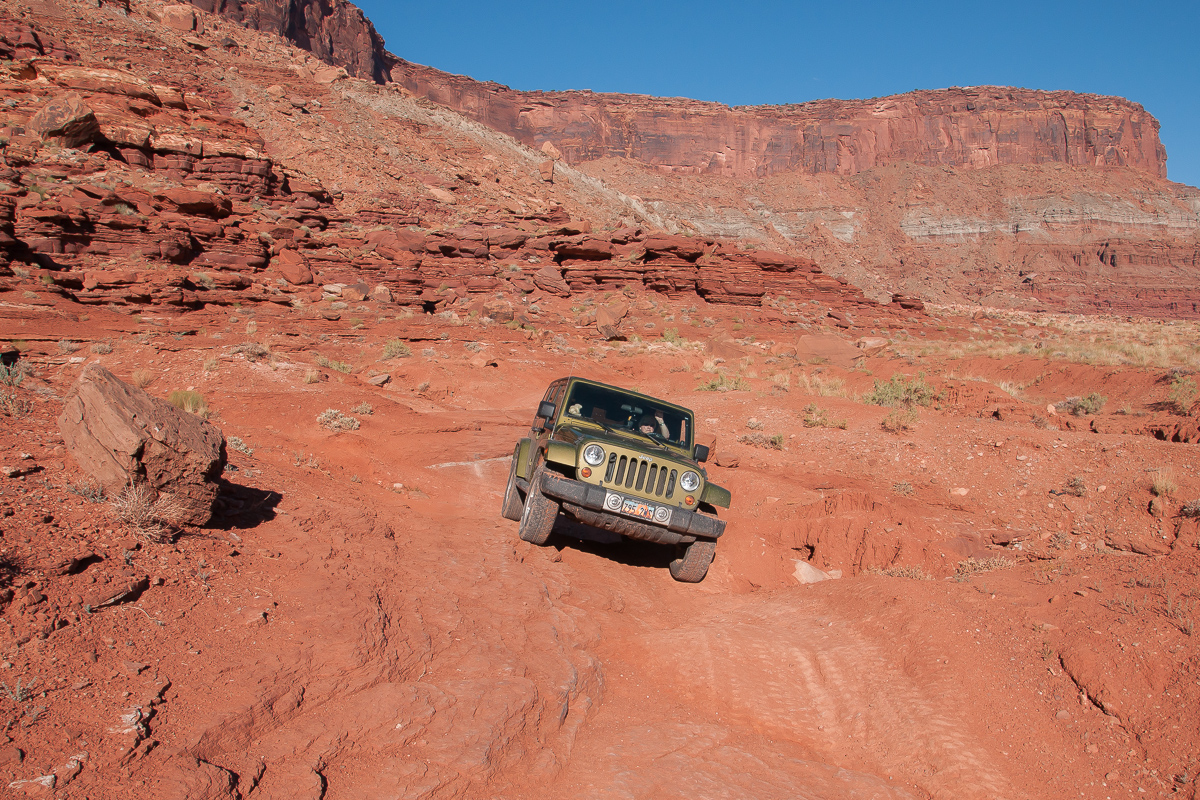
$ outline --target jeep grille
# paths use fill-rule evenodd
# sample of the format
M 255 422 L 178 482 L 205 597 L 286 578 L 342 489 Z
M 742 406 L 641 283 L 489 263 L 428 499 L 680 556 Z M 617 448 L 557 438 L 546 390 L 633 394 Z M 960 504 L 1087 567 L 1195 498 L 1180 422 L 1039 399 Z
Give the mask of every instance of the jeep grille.
M 651 463 L 649 459 L 620 455 L 613 453 L 609 458 L 604 478 L 605 482 L 655 496 L 669 499 L 673 496 L 678 474 L 677 470 Z

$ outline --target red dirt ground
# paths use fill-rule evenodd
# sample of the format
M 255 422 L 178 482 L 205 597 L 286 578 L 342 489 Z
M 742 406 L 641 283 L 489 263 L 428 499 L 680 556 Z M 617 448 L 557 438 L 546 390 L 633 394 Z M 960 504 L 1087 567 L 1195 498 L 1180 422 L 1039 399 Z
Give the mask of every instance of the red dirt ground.
M 167 319 L 6 301 L 0 322 L 33 372 L 14 392 L 29 410 L 0 418 L 0 463 L 17 471 L 0 481 L 3 581 L 14 593 L 0 627 L 1 778 L 16 791 L 55 793 L 28 781 L 55 774 L 57 797 L 325 797 L 1120 797 L 1133 795 L 1194 797 L 1197 771 L 1197 527 L 1184 504 L 1200 495 L 1192 444 L 1156 440 L 1153 426 L 1189 419 L 1166 411 L 1164 368 L 1075 364 L 1049 346 L 1024 355 L 955 357 L 950 346 L 996 335 L 995 346 L 1031 341 L 1021 319 L 941 310 L 886 335 L 893 343 L 850 371 L 789 356 L 796 332 L 758 310 L 709 308 L 637 294 L 625 330 L 643 332 L 642 342 L 609 342 L 571 323 L 570 301 L 532 297 L 541 310 L 535 332 L 372 307 L 361 328 L 278 309 L 205 311 Z M 669 552 L 562 525 L 550 548 L 527 546 L 497 513 L 509 455 L 548 380 L 572 371 L 690 404 L 717 451 L 709 476 L 734 491 L 728 531 L 703 584 L 674 584 L 666 569 Z M 192 387 L 207 399 L 213 423 L 254 453 L 233 450 L 215 525 L 158 542 L 122 526 L 106 502 L 95 502 L 55 428 L 62 397 L 86 363 L 99 361 L 123 378 L 146 369 L 154 396 Z M 880 427 L 890 410 L 855 400 L 895 373 L 924 374 L 942 398 L 900 433 Z M 1109 400 L 1093 419 L 1049 414 L 1046 405 L 1096 390 Z M 93 608 L 106 589 L 146 575 L 150 587 L 134 600 Z M 327 407 L 356 415 L 362 428 L 334 435 L 315 422 Z M 702 392 L 706 368 L 745 378 L 746 390 Z M 841 578 L 802 586 L 794 575 L 800 560 Z M 1056 317 L 1035 327 L 1045 342 L 1068 335 L 1072 321 Z M 1151 511 L 1153 471 L 1170 477 L 1176 489 Z M 253 362 L 232 351 L 246 341 L 268 345 L 272 356 Z M 782 451 L 736 441 L 754 432 L 783 437 Z M 384 342 L 409 340 L 413 356 L 382 361 Z M 813 403 L 846 428 L 803 425 Z M 318 356 L 349 365 L 350 374 L 316 366 Z M 392 375 L 381 390 L 363 382 L 372 371 Z M 660 337 L 667 326 L 681 331 L 679 344 Z M 1076 476 L 1082 496 L 1061 493 Z

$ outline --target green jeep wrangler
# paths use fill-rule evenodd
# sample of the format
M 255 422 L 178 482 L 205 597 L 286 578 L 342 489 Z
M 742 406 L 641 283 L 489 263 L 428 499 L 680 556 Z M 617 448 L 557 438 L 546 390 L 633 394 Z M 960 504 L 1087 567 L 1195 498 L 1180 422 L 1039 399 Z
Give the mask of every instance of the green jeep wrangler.
M 552 382 L 539 406 L 529 435 L 516 445 L 503 501 L 502 516 L 520 523 L 519 537 L 538 546 L 547 543 L 559 510 L 582 523 L 637 539 L 676 546 L 678 555 L 668 568 L 678 581 L 698 582 L 705 577 L 726 522 L 716 517 L 716 507 L 729 508 L 730 491 L 709 482 L 701 463 L 708 458 L 708 447 L 694 443 L 694 416 L 690 410 L 639 393 L 572 376 Z

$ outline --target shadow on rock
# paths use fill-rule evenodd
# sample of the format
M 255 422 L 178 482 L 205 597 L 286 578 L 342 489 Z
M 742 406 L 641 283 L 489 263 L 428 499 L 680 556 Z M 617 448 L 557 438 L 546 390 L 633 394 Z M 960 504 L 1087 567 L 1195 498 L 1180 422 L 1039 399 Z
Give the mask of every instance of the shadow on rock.
M 282 498 L 280 493 L 237 484 L 223 478 L 218 481 L 219 492 L 213 506 L 212 518 L 205 527 L 220 530 L 248 529 L 275 518 L 275 510 Z

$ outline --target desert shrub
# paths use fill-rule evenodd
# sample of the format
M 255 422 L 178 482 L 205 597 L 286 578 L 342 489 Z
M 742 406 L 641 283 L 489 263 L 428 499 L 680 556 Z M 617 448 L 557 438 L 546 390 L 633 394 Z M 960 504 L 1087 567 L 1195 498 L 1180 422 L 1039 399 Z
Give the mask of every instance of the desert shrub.
M 739 436 L 737 441 L 746 444 L 757 447 L 782 451 L 784 448 L 784 437 L 780 434 L 769 436 L 762 433 L 756 432 Z
M 902 496 L 912 496 L 914 493 L 914 488 L 910 482 L 905 481 L 893 484 L 893 492 Z
M 747 391 L 751 388 L 748 382 L 744 378 L 738 377 L 731 378 L 723 373 L 719 373 L 697 387 L 695 391 L 710 391 L 717 392 L 740 391 Z
M 932 580 L 932 576 L 925 572 L 924 568 L 918 564 L 914 566 L 896 566 L 885 568 L 871 567 L 864 570 L 866 573 L 885 576 L 911 579 L 916 580 Z
M 319 354 L 314 358 L 318 366 L 325 367 L 343 373 L 350 373 L 353 369 L 351 365 L 347 363 L 329 359 Z
M 387 359 L 404 358 L 411 357 L 412 353 L 410 346 L 404 341 L 397 339 L 392 339 L 385 343 L 383 358 Z
M 673 344 L 681 344 L 686 342 L 680 335 L 677 328 L 665 328 L 662 334 L 662 338 L 666 341 Z
M 304 381 L 305 384 L 311 384 L 318 383 L 321 379 L 321 373 L 314 369 L 310 369 L 305 372 Z
M 330 408 L 318 415 L 317 420 L 320 425 L 332 431 L 336 432 L 357 430 L 360 426 L 360 421 L 356 418 L 344 414 L 339 410 Z
M 830 420 L 826 410 L 820 408 L 815 404 L 809 404 L 803 408 L 804 415 L 803 421 L 804 427 L 832 427 L 844 430 L 847 426 L 847 419 Z
M 15 388 L 20 386 L 29 372 L 27 364 L 23 360 L 18 360 L 13 365 L 9 366 L 0 363 L 0 386 Z
M 1085 416 L 1094 415 L 1100 412 L 1106 402 L 1106 398 L 1098 393 L 1092 392 L 1082 397 L 1070 397 L 1054 406 L 1058 412 L 1078 416 Z
M 270 349 L 265 345 L 254 342 L 248 342 L 232 347 L 231 354 L 242 354 L 248 361 L 255 362 L 268 358 L 270 355 Z
M 18 393 L 16 389 L 12 389 L 0 386 L 0 409 L 6 416 L 14 418 L 23 417 L 32 412 L 33 408 L 32 402 Z
M 219 367 L 219 360 L 214 357 L 204 360 L 202 367 L 205 371 L 210 372 L 216 371 Z
M 1078 497 L 1084 497 L 1087 491 L 1085 482 L 1082 476 L 1073 476 L 1067 483 L 1064 491 L 1068 494 Z
M 914 406 L 929 406 L 939 398 L 939 394 L 926 382 L 923 373 L 911 378 L 899 374 L 893 375 L 889 381 L 875 381 L 872 391 L 862 399 L 864 403 L 894 408 L 906 408 L 910 409 Z
M 154 373 L 149 370 L 143 369 L 136 369 L 131 375 L 131 382 L 136 386 L 144 389 L 155 381 L 157 377 Z
M 253 455 L 254 450 L 247 445 L 239 436 L 232 436 L 227 438 L 226 442 L 228 448 L 247 455 Z
M 103 355 L 111 354 L 114 349 L 112 344 L 107 341 L 98 341 L 91 343 L 90 350 L 93 354 Z
M 80 349 L 80 345 L 72 340 L 62 339 L 56 344 L 61 354 L 72 354 Z
M 116 519 L 146 538 L 161 541 L 166 537 L 172 527 L 176 526 L 186 510 L 175 496 L 167 493 L 156 494 L 147 484 L 130 482 L 111 502 L 112 511 Z
M 364 402 L 350 409 L 352 413 L 366 415 L 372 415 L 374 410 L 372 405 L 368 402 Z
M 960 576 L 967 576 L 978 573 L 1010 568 L 1015 564 L 1014 560 L 1001 556 L 997 556 L 981 559 L 969 558 L 959 562 L 956 568 L 956 574 Z
M 1179 516 L 1187 518 L 1200 518 L 1200 499 L 1197 499 L 1181 506 L 1178 512 Z
M 1197 384 L 1193 378 L 1181 375 L 1177 375 L 1172 382 L 1168 397 L 1169 401 L 1175 408 L 1178 414 L 1189 415 L 1197 396 Z
M 912 430 L 919 418 L 918 411 L 914 408 L 895 408 L 880 423 L 882 428 L 888 432 L 897 433 L 905 431 Z
M 188 390 L 172 391 L 167 400 L 177 408 L 188 413 L 204 418 L 208 416 L 208 408 L 206 400 L 199 392 Z

